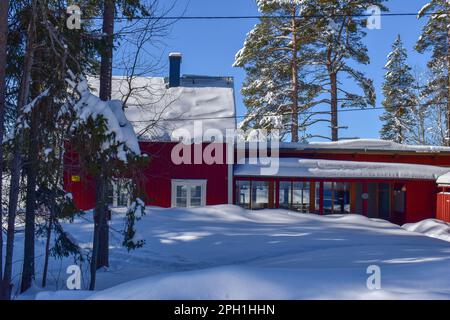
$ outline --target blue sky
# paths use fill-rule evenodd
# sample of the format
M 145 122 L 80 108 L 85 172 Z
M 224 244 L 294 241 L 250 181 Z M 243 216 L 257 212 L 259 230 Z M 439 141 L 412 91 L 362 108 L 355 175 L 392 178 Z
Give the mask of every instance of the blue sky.
M 196 74 L 233 76 L 235 80 L 237 111 L 238 115 L 244 115 L 246 110 L 240 94 L 240 89 L 246 73 L 241 69 L 232 67 L 236 52 L 241 48 L 246 35 L 259 20 L 184 20 L 178 22 L 173 26 L 169 37 L 165 41 L 165 53 L 173 51 L 183 52 L 182 74 Z M 425 21 L 418 20 L 413 16 L 407 17 L 382 17 L 382 30 L 368 30 L 368 34 L 365 40 L 371 59 L 371 65 L 362 67 L 368 76 L 374 79 L 377 92 L 377 107 L 381 106 L 382 97 L 381 90 L 384 72 L 383 68 L 395 37 L 400 34 L 409 53 L 409 65 L 425 69 L 427 57 L 414 52 L 413 47 L 420 34 L 421 29 Z M 178 13 L 186 8 L 185 16 L 212 16 L 257 15 L 258 11 L 254 0 L 178 0 L 176 9 L 171 15 Z M 340 125 L 350 127 L 340 132 L 341 137 L 378 138 L 381 125 L 379 117 L 383 110 L 373 110 L 358 112 L 340 112 L 339 117 Z M 389 0 L 387 5 L 392 13 L 416 12 L 428 1 L 424 0 Z M 323 124 L 313 129 L 314 133 L 329 135 L 329 129 Z M 169 67 L 166 65 L 161 74 L 166 75 Z

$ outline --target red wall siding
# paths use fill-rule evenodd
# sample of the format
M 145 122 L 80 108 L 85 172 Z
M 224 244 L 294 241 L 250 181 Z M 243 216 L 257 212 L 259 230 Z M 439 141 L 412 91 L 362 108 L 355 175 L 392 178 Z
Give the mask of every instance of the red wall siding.
M 171 159 L 172 148 L 178 143 L 156 143 L 142 142 L 140 144 L 142 152 L 150 155 L 151 159 L 148 169 L 143 172 L 143 181 L 148 198 L 147 204 L 165 207 L 171 207 L 171 179 L 207 179 L 206 205 L 210 205 L 223 204 L 228 203 L 228 165 L 224 163 L 222 164 L 187 164 L 175 165 Z M 226 149 L 226 145 L 222 144 L 223 154 L 225 155 Z M 194 152 L 192 151 L 192 159 L 191 163 L 193 163 L 193 156 Z M 203 150 L 208 144 L 203 144 Z M 191 146 L 191 151 L 195 147 Z
M 64 186 L 66 191 L 72 193 L 73 198 L 74 202 L 78 209 L 83 210 L 93 209 L 95 202 L 95 184 L 92 178 L 86 175 L 79 166 L 79 162 L 78 155 L 70 151 L 70 150 L 65 153 L 64 158 Z M 72 181 L 72 176 L 79 176 L 80 182 Z
M 156 143 L 146 142 L 141 142 L 140 145 L 142 153 L 147 153 L 150 157 L 151 161 L 147 169 L 143 170 L 140 182 L 144 187 L 147 195 L 146 204 L 165 207 L 171 207 L 171 179 L 203 179 L 207 180 L 206 204 L 211 205 L 228 203 L 228 166 L 223 158 L 223 164 L 194 164 L 194 145 L 190 146 L 192 155 L 191 164 L 183 164 L 177 165 L 173 163 L 171 158 L 172 148 L 178 143 L 160 142 Z M 66 191 L 73 193 L 75 203 L 79 209 L 85 210 L 93 208 L 95 204 L 95 184 L 92 180 L 83 175 L 77 161 L 77 156 L 73 153 L 67 152 L 65 160 L 65 168 L 64 179 Z M 76 174 L 81 177 L 81 182 L 72 182 L 71 177 Z M 226 145 L 220 143 L 218 147 L 223 148 L 223 154 L 226 155 Z M 208 144 L 202 144 L 203 151 Z
M 425 219 L 432 218 L 436 218 L 436 201 L 437 187 L 435 181 L 408 181 L 406 185 L 407 190 L 406 193 L 406 219 L 405 223 L 412 223 L 420 221 Z
M 450 193 L 446 192 L 441 192 L 437 194 L 437 201 L 436 218 L 447 222 L 450 222 Z

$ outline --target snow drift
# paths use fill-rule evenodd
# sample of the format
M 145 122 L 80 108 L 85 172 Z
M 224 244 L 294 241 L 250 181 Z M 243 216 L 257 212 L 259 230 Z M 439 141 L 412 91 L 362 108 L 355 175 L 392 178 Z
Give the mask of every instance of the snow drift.
M 130 252 L 121 246 L 122 236 L 115 231 L 122 229 L 125 209 L 115 209 L 111 223 L 110 268 L 97 273 L 98 291 L 90 295 L 68 292 L 61 280 L 50 285 L 62 291 L 39 293 L 38 299 L 69 299 L 72 293 L 74 298 L 107 299 L 415 299 L 450 299 L 450 249 L 447 242 L 417 234 L 383 220 L 373 219 L 358 215 L 338 215 L 322 216 L 278 210 L 249 211 L 232 205 L 221 205 L 189 209 L 183 208 L 162 209 L 150 207 L 136 226 L 138 235 L 146 241 L 144 247 Z M 82 219 L 78 218 L 72 223 L 66 223 L 64 227 L 82 247 L 89 248 L 92 244 L 92 218 L 89 214 Z M 381 268 L 381 290 L 369 290 L 366 285 L 368 276 L 367 267 L 375 264 Z M 51 279 L 56 279 L 70 261 L 53 260 L 50 267 Z M 88 268 L 83 265 L 83 290 L 88 282 Z M 41 264 L 38 260 L 38 278 Z

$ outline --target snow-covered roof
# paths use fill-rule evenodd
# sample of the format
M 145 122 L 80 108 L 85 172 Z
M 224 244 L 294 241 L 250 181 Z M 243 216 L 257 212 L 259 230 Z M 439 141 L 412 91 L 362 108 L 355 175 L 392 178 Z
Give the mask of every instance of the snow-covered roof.
M 269 165 L 263 165 L 272 162 L 272 167 L 276 165 L 273 161 L 279 161 L 279 170 L 272 176 L 285 177 L 326 178 L 372 178 L 395 179 L 418 179 L 435 180 L 440 176 L 449 172 L 450 168 L 426 165 L 373 162 L 340 161 L 332 160 L 325 160 L 294 158 L 262 158 L 258 159 L 249 159 L 248 163 L 235 165 L 234 176 L 258 176 L 265 175 L 262 171 L 268 172 Z M 249 164 L 253 162 L 259 164 Z
M 376 139 L 354 139 L 350 140 L 343 140 L 335 142 L 320 142 L 298 143 L 280 143 L 280 148 L 285 149 L 307 150 L 311 149 L 312 150 L 351 150 L 374 151 L 389 151 L 428 153 L 450 152 L 450 147 L 438 146 L 412 145 L 406 145 L 384 140 Z
M 436 180 L 437 184 L 447 185 L 450 185 L 450 172 L 445 174 L 444 174 L 438 177 L 437 182 Z
M 126 101 L 127 108 L 125 112 L 127 118 L 133 125 L 134 129 L 140 140 L 163 141 L 176 141 L 180 140 L 172 137 L 172 133 L 178 129 L 185 129 L 195 141 L 203 141 L 202 137 L 206 130 L 211 129 L 219 130 L 225 136 L 225 129 L 236 129 L 234 90 L 233 78 L 225 77 L 191 76 L 186 75 L 181 78 L 181 86 L 169 88 L 166 79 L 162 77 L 136 77 L 129 81 L 124 77 L 113 77 L 112 84 L 112 99 Z M 91 78 L 89 82 L 95 92 L 99 86 L 98 78 Z

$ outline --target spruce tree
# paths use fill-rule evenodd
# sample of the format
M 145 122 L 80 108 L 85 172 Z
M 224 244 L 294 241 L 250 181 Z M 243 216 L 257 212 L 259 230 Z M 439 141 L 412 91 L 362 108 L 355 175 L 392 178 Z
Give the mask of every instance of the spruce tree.
M 421 9 L 418 15 L 419 18 L 429 18 L 416 45 L 416 49 L 420 54 L 431 50 L 431 58 L 427 65 L 430 71 L 430 77 L 423 93 L 426 98 L 426 103 L 433 112 L 437 114 L 445 114 L 444 127 L 436 126 L 433 130 L 441 136 L 441 142 L 443 145 L 450 146 L 450 53 L 450 2 L 446 0 L 431 0 Z
M 381 139 L 391 140 L 398 143 L 404 143 L 408 141 L 409 132 L 413 129 L 412 110 L 417 101 L 414 91 L 414 84 L 415 80 L 411 72 L 411 68 L 407 63 L 407 51 L 404 47 L 399 34 L 392 47 L 392 51 L 388 56 L 388 61 L 385 67 L 386 71 L 384 78 L 383 90 L 384 98 L 382 103 L 385 111 L 379 119 L 384 123 L 380 132 Z

